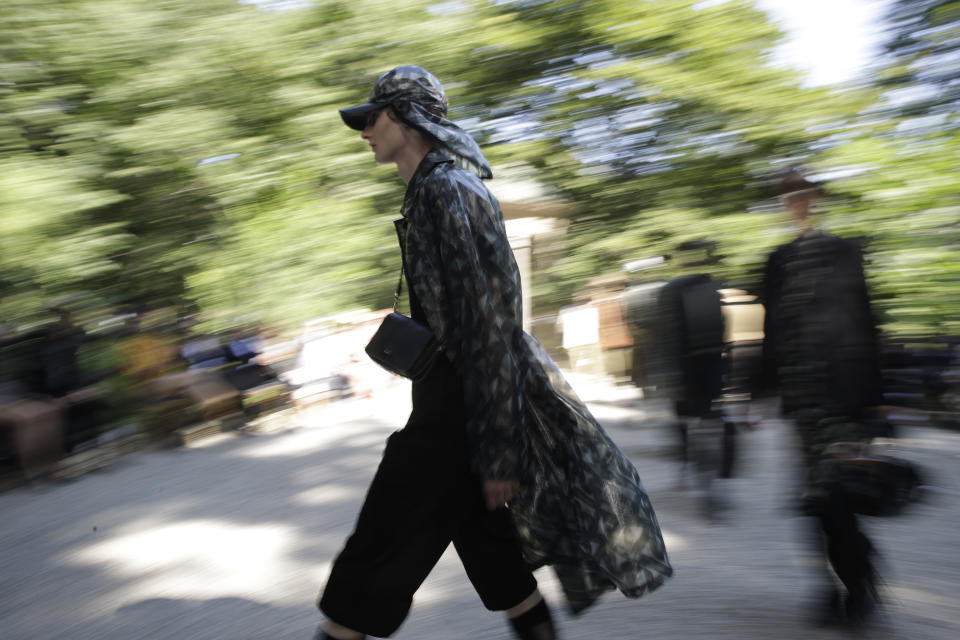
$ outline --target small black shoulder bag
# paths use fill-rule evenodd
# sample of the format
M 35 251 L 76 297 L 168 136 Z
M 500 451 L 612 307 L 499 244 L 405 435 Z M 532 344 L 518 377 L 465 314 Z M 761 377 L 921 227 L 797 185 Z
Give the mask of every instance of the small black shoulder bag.
M 388 371 L 415 381 L 423 379 L 429 372 L 442 348 L 430 329 L 412 318 L 398 312 L 406 261 L 406 242 L 409 232 L 408 222 L 401 253 L 402 259 L 400 274 L 394 296 L 394 311 L 385 316 L 380 326 L 364 350 L 372 360 Z

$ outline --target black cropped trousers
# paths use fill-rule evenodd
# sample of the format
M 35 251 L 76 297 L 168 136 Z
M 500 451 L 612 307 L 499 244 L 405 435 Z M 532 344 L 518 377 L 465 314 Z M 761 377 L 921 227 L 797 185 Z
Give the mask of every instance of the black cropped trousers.
M 391 435 L 353 531 L 335 561 L 318 606 L 331 621 L 374 637 L 387 637 L 394 633 L 408 614 L 413 596 L 452 541 L 468 576 L 486 608 L 493 611 L 506 610 L 520 603 L 535 590 L 537 582 L 523 559 L 510 514 L 505 508 L 487 511 L 482 496 L 482 479 L 470 472 L 465 426 L 466 413 L 463 404 L 463 381 L 442 355 L 427 378 L 413 384 L 413 409 L 405 427 Z

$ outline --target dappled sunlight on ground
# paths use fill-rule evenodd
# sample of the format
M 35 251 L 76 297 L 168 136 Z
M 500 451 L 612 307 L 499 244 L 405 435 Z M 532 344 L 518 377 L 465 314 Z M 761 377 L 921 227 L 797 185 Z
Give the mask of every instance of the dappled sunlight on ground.
M 686 550 L 689 546 L 689 545 L 685 538 L 666 529 L 662 529 L 662 537 L 667 548 L 671 553 Z
M 252 458 L 263 458 L 297 456 L 316 449 L 330 446 L 349 437 L 351 446 L 366 447 L 381 444 L 394 427 L 384 427 L 382 431 L 377 430 L 369 431 L 369 424 L 361 427 L 351 423 L 339 424 L 331 422 L 327 424 L 298 430 L 264 442 L 260 446 L 245 448 L 236 452 L 237 457 Z
M 63 560 L 68 564 L 90 565 L 108 569 L 111 574 L 134 581 L 123 588 L 124 599 L 129 600 L 158 594 L 181 598 L 205 598 L 227 594 L 249 595 L 262 593 L 263 585 L 281 583 L 287 574 L 301 570 L 287 553 L 294 547 L 297 534 L 295 527 L 280 524 L 240 525 L 234 522 L 214 520 L 192 520 L 145 527 L 142 522 L 131 525 L 101 541 L 69 554 Z
M 356 487 L 348 484 L 337 485 L 325 484 L 325 485 L 304 490 L 293 496 L 292 500 L 299 505 L 306 507 L 315 507 L 322 506 L 330 502 L 340 500 L 347 500 L 355 496 L 356 491 Z

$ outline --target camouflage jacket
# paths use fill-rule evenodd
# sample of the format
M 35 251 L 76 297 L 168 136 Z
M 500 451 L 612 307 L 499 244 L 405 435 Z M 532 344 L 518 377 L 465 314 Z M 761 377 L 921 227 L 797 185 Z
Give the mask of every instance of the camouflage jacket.
M 406 242 L 407 279 L 426 321 L 444 346 L 445 354 L 462 377 L 469 418 L 466 427 L 474 471 L 483 478 L 520 480 L 522 489 L 510 506 L 527 561 L 533 566 L 553 565 L 573 611 L 585 609 L 604 591 L 617 588 L 630 597 L 638 597 L 662 584 L 672 573 L 657 520 L 635 468 L 572 391 L 542 346 L 522 329 L 520 277 L 496 199 L 477 176 L 454 165 L 451 158 L 436 148 L 423 159 L 408 184 L 398 230 Z

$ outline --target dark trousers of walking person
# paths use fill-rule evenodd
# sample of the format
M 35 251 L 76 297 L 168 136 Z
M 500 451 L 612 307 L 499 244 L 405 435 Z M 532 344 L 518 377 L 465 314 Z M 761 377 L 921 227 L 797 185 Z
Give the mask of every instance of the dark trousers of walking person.
M 837 487 L 829 491 L 817 505 L 807 510 L 813 524 L 811 533 L 814 540 L 814 547 L 820 557 L 825 557 L 847 592 L 845 599 L 829 576 L 824 576 L 824 581 L 827 585 L 818 604 L 821 608 L 817 613 L 817 623 L 824 625 L 836 624 L 845 620 L 853 624 L 858 624 L 867 620 L 876 605 L 876 576 L 872 558 L 874 546 L 860 528 L 858 520 L 841 488 Z
M 876 576 L 873 564 L 874 546 L 861 529 L 854 499 L 846 493 L 840 483 L 819 478 L 817 465 L 825 443 L 819 432 L 822 422 L 800 420 L 798 424 L 806 455 L 808 494 L 804 501 L 804 513 L 813 517 L 816 524 L 814 534 L 816 551 L 827 560 L 847 592 L 845 603 L 834 586 L 828 589 L 825 599 L 822 623 L 838 622 L 838 616 L 845 615 L 850 622 L 858 623 L 871 612 L 876 596 Z
M 522 556 L 509 512 L 504 508 L 489 512 L 483 504 L 481 479 L 470 471 L 465 423 L 462 379 L 442 355 L 426 379 L 413 383 L 413 410 L 405 427 L 391 435 L 351 536 L 334 563 L 318 607 L 332 622 L 377 637 L 387 637 L 394 633 L 408 614 L 413 596 L 450 543 L 454 544 L 468 577 L 488 610 L 506 611 L 534 593 L 537 583 Z
M 675 401 L 682 467 L 681 481 L 686 476 L 689 466 L 693 470 L 697 488 L 704 492 L 703 508 L 705 517 L 712 520 L 721 518 L 726 505 L 718 490 L 715 479 L 728 476 L 732 465 L 732 433 L 728 431 L 721 412 L 713 406 L 723 393 L 724 364 L 721 352 L 714 353 L 683 357 L 681 369 L 682 383 Z

